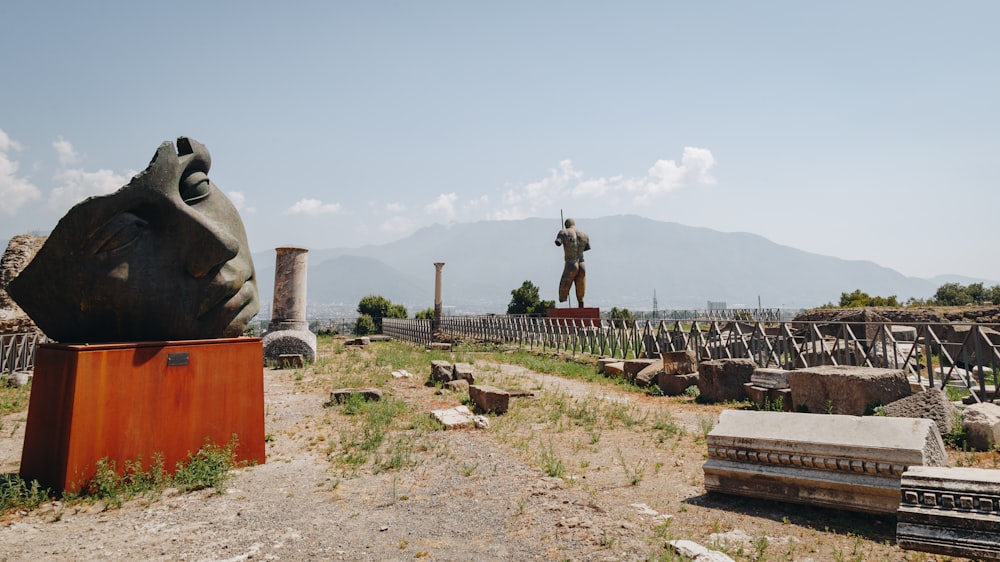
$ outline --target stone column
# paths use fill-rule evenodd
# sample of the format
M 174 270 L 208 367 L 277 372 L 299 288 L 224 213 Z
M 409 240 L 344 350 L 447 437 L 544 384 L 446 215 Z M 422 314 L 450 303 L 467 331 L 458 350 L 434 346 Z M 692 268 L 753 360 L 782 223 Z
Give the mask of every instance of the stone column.
M 433 264 L 436 268 L 435 279 L 434 316 L 433 321 L 433 329 L 435 330 L 439 329 L 442 315 L 442 310 L 443 306 L 442 299 L 442 269 L 445 264 L 444 262 L 437 262 Z
M 272 316 L 268 326 L 268 330 L 263 339 L 264 357 L 272 364 L 298 364 L 297 356 L 301 355 L 303 364 L 315 362 L 316 352 L 316 336 L 309 329 L 306 315 L 307 293 L 307 249 L 292 247 L 276 248 L 276 261 Z
M 308 329 L 306 314 L 307 272 L 307 249 L 292 247 L 276 248 L 276 260 L 272 315 L 268 328 L 269 331 L 280 330 L 303 330 Z

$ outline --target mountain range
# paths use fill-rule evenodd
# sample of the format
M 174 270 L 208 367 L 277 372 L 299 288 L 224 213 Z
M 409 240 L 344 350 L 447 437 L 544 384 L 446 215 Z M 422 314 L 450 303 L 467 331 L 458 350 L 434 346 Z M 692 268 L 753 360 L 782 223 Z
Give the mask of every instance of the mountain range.
M 581 220 L 577 226 L 590 236 L 592 250 L 586 253 L 587 275 L 586 305 L 608 309 L 614 307 L 651 311 L 655 294 L 659 309 L 704 309 L 708 301 L 725 301 L 729 307 L 807 308 L 838 300 L 841 293 L 860 289 L 872 295 L 927 298 L 943 283 L 983 281 L 951 274 L 928 279 L 911 277 L 869 261 L 848 260 L 806 252 L 747 233 L 730 233 L 627 215 Z M 528 279 L 540 288 L 541 299 L 556 300 L 564 253 L 553 243 L 560 226 L 555 220 L 535 218 L 511 221 L 488 221 L 429 226 L 393 243 L 347 248 L 309 249 L 307 295 L 311 316 L 352 314 L 362 296 L 376 293 L 408 308 L 410 314 L 433 306 L 435 262 L 445 262 L 442 272 L 443 303 L 447 314 L 505 312 L 512 292 Z M 275 253 L 271 250 L 254 253 L 263 312 L 269 313 L 273 290 Z

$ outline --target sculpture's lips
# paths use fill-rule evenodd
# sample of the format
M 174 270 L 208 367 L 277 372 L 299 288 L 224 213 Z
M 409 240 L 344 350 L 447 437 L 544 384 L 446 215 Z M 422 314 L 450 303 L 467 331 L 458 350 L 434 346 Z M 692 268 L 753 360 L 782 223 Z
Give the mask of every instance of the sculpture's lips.
M 254 279 L 252 275 L 240 284 L 230 283 L 217 286 L 209 298 L 205 299 L 199 311 L 198 320 L 205 320 L 214 317 L 221 317 L 232 318 L 253 301 L 256 293 Z

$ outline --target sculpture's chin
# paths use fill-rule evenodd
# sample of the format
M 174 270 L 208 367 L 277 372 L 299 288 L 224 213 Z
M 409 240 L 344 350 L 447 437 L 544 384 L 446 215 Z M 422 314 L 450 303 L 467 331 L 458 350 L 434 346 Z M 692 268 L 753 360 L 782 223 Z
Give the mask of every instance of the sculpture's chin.
M 218 337 L 239 337 L 247 325 L 259 311 L 259 305 L 256 285 L 254 280 L 249 280 L 243 286 L 239 292 L 225 305 L 221 319 L 228 320 L 223 331 Z

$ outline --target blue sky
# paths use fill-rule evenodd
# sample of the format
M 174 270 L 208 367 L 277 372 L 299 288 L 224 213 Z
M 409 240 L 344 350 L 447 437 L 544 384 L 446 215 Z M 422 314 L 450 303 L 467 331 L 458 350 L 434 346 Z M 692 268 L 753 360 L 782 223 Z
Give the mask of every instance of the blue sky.
M 586 231 L 586 218 L 627 213 L 725 231 L 754 232 L 784 245 L 849 259 L 867 259 L 917 277 L 948 273 L 1000 280 L 995 214 L 1000 207 L 997 166 L 1000 152 L 1000 3 L 899 1 L 831 2 L 385 2 L 62 2 L 5 0 L 0 15 L 0 240 L 22 232 L 50 230 L 71 205 L 86 196 L 115 190 L 146 165 L 160 142 L 184 135 L 200 140 L 213 152 L 212 180 L 240 206 L 254 252 L 288 244 L 320 248 L 390 242 L 428 224 L 531 217 L 573 216 Z

